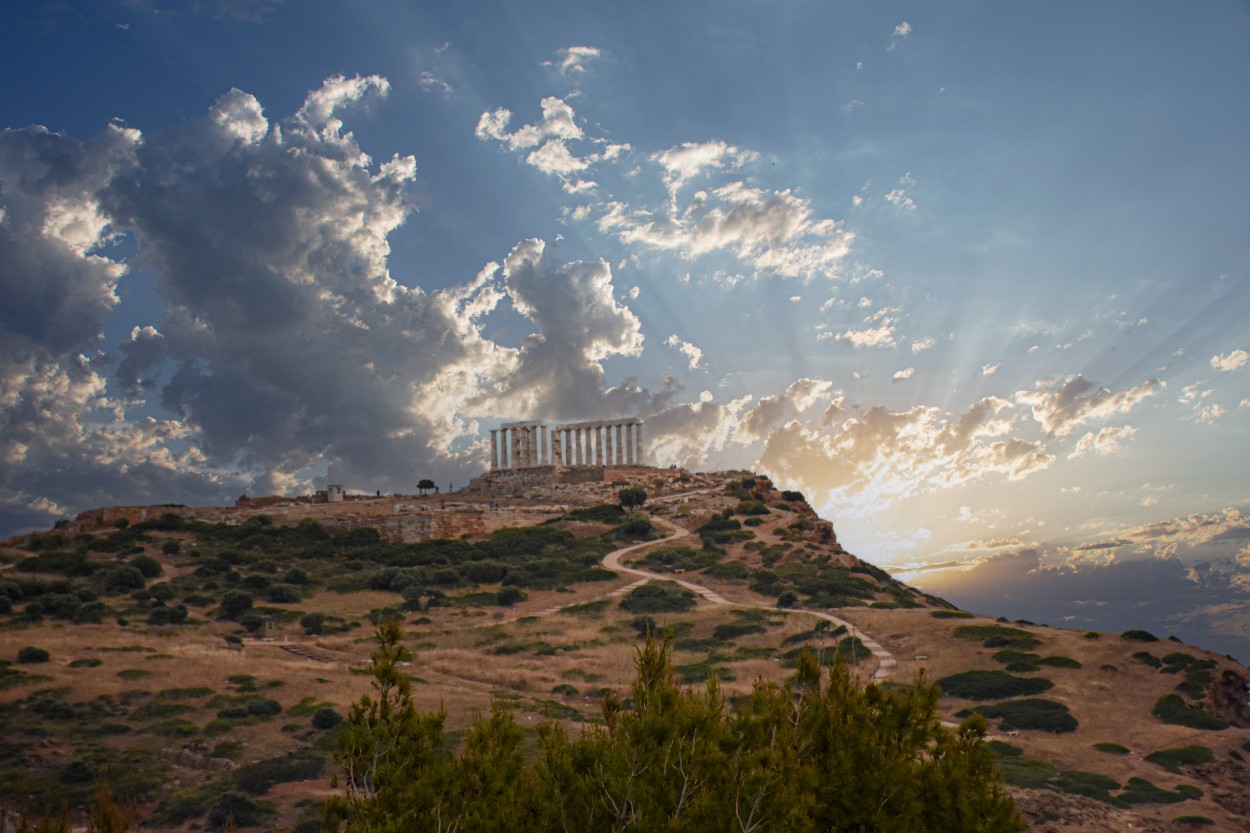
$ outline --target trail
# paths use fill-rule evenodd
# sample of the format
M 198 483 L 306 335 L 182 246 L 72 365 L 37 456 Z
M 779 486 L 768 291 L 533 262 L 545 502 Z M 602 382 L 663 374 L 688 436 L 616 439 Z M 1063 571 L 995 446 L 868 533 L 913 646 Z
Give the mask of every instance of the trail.
M 601 562 L 603 567 L 619 574 L 637 576 L 637 580 L 612 592 L 609 596 L 621 596 L 652 580 L 672 581 L 692 592 L 714 605 L 767 610 L 789 615 L 807 615 L 828 621 L 836 625 L 846 627 L 848 635 L 857 637 L 878 661 L 878 666 L 873 675 L 873 682 L 879 682 L 887 678 L 898 665 L 892 654 L 852 623 L 826 612 L 782 607 L 741 603 L 729 600 L 709 588 L 666 574 L 655 573 L 623 565 L 621 561 L 622 557 L 640 550 L 675 541 L 690 535 L 689 531 L 666 520 L 654 518 L 657 523 L 668 528 L 672 534 L 665 538 L 627 546 L 608 553 Z M 687 496 L 693 493 L 684 493 L 679 495 L 667 496 L 669 500 Z M 557 607 L 540 613 L 544 615 L 561 609 Z

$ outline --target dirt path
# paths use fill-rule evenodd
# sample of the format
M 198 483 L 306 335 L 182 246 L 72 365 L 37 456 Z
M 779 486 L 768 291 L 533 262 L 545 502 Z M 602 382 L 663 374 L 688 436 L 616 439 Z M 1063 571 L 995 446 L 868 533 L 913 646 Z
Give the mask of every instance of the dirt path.
M 654 518 L 657 523 L 668 528 L 672 534 L 663 539 L 636 544 L 615 550 L 607 554 L 602 561 L 603 567 L 619 574 L 637 576 L 637 580 L 612 592 L 609 596 L 622 596 L 639 586 L 653 580 L 672 581 L 715 605 L 767 610 L 790 615 L 809 615 L 847 628 L 848 635 L 857 637 L 878 661 L 878 666 L 873 675 L 874 682 L 880 682 L 889 676 L 897 666 L 897 662 L 887 650 L 852 623 L 826 612 L 742 603 L 730 601 L 709 588 L 665 574 L 654 573 L 621 564 L 622 557 L 640 550 L 675 541 L 690 535 L 689 531 L 666 520 Z M 538 615 L 545 615 L 550 611 L 544 611 Z

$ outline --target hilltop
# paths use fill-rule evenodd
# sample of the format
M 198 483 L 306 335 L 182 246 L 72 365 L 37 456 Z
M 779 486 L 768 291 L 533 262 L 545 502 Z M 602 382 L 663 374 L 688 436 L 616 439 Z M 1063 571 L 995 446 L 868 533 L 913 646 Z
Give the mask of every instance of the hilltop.
M 1250 801 L 1244 796 L 1250 740 L 1246 669 L 1228 658 L 1142 632 L 1096 633 L 981 617 L 909 587 L 840 547 L 832 522 L 819 518 L 802 497 L 747 472 L 697 473 L 637 466 L 570 480 L 548 470 L 491 472 L 453 494 L 373 496 L 318 504 L 283 497 L 241 498 L 234 507 L 119 507 L 91 510 L 49 532 L 10 540 L 0 549 L 0 795 L 54 795 L 81 803 L 99 778 L 138 800 L 147 828 L 221 825 L 228 812 L 237 822 L 311 829 L 334 767 L 326 758 L 337 723 L 370 683 L 366 670 L 375 623 L 399 617 L 416 660 L 408 667 L 421 708 L 446 707 L 454 730 L 497 701 L 511 705 L 523 726 L 554 718 L 572 724 L 597 719 L 604 692 L 623 693 L 632 677 L 635 644 L 649 626 L 672 633 L 676 672 L 691 685 L 715 673 L 730 696 L 748 691 L 755 678 L 787 678 L 805 646 L 826 663 L 849 660 L 865 681 L 910 683 L 919 673 L 941 685 L 947 720 L 977 708 L 989 717 L 995 750 L 1022 810 L 1038 830 L 1177 829 L 1177 818 L 1210 819 L 1218 829 L 1250 829 Z M 622 489 L 642 489 L 646 503 L 630 512 L 618 505 Z

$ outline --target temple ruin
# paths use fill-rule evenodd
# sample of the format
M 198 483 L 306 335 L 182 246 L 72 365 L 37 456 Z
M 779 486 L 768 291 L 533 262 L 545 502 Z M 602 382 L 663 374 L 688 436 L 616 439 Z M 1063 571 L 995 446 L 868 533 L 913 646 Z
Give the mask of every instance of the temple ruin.
M 571 423 L 549 427 L 541 422 L 509 422 L 491 430 L 491 471 L 549 466 L 565 467 L 588 466 L 604 467 L 646 465 L 642 437 L 642 421 L 634 419 Z

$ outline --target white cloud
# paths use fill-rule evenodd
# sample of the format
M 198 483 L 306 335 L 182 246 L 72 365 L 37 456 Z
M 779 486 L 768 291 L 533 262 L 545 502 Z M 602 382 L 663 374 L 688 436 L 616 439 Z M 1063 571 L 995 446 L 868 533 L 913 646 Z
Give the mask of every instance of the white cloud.
M 655 154 L 652 158 L 663 170 L 663 179 L 675 204 L 678 192 L 686 183 L 709 171 L 726 169 L 734 170 L 757 158 L 757 153 L 737 148 L 721 141 L 712 141 L 703 143 L 687 142 L 680 146 Z
M 438 92 L 444 96 L 449 96 L 453 94 L 454 90 L 451 84 L 435 73 L 428 70 L 421 72 L 418 78 L 418 85 L 424 90 L 428 92 L 434 91 Z
M 895 27 L 893 32 L 894 36 L 902 38 L 908 37 L 912 31 L 912 25 L 907 21 L 903 21 Z
M 700 366 L 703 356 L 702 350 L 693 344 L 681 339 L 674 333 L 665 342 L 668 346 L 673 347 L 685 355 L 688 361 L 690 370 L 695 370 Z
M 524 125 L 511 133 L 506 129 L 513 115 L 509 110 L 502 108 L 483 113 L 476 128 L 476 135 L 482 139 L 493 139 L 503 143 L 513 150 L 536 147 L 546 139 L 564 140 L 581 139 L 584 135 L 582 129 L 576 124 L 574 110 L 564 101 L 556 97 L 546 97 L 541 100 L 542 119 L 532 124 Z
M 1018 391 L 1014 397 L 1016 402 L 1030 407 L 1033 416 L 1049 436 L 1065 436 L 1078 426 L 1088 421 L 1127 413 L 1162 387 L 1157 380 L 1151 379 L 1135 387 L 1115 393 L 1105 388 L 1099 388 L 1079 374 L 1058 385 L 1048 380 L 1037 381 L 1034 391 Z
M 558 49 L 559 62 L 555 65 L 559 73 L 567 78 L 574 78 L 587 72 L 589 64 L 602 56 L 601 50 L 595 47 L 576 46 Z
M 909 367 L 895 372 L 892 377 L 894 382 L 897 382 L 909 379 L 915 374 L 915 367 Z
M 936 340 L 932 337 L 928 337 L 921 340 L 912 342 L 911 347 L 911 351 L 914 353 L 922 352 L 932 348 L 936 344 Z
M 1250 360 L 1250 353 L 1242 349 L 1237 349 L 1225 354 L 1218 354 L 1212 357 L 1210 363 L 1213 368 L 1220 371 L 1229 372 L 1237 370 L 1245 366 Z
M 1122 449 L 1122 442 L 1136 434 L 1137 429 L 1131 425 L 1120 427 L 1105 427 L 1096 432 L 1089 432 L 1083 435 L 1077 442 L 1072 452 L 1068 456 L 1068 460 L 1089 455 L 1101 456 L 1113 453 Z

